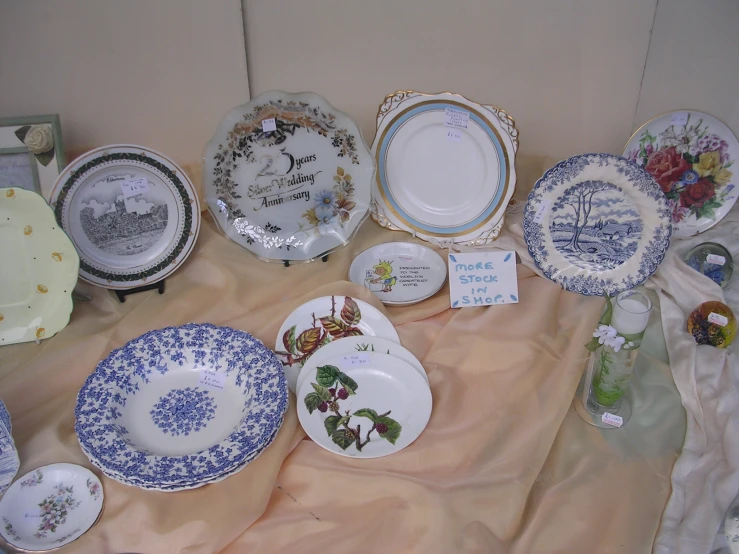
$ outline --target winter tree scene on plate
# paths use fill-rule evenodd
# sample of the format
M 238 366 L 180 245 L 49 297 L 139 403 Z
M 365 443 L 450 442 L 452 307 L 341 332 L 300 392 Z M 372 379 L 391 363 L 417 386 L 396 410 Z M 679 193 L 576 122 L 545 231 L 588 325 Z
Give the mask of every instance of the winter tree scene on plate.
M 579 267 L 596 271 L 602 271 L 616 268 L 633 256 L 637 249 L 643 228 L 643 224 L 639 214 L 630 198 L 618 186 L 602 181 L 589 180 L 576 184 L 565 191 L 551 207 L 550 231 L 555 247 L 573 264 Z

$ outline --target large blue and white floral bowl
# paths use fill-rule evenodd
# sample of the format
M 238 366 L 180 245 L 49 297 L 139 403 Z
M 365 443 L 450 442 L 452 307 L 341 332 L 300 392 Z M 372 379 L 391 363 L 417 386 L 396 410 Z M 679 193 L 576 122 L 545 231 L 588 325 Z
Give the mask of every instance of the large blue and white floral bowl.
M 246 332 L 208 324 L 189 324 L 148 332 L 114 351 L 96 367 L 80 391 L 75 412 L 76 430 L 81 447 L 93 463 L 109 476 L 127 484 L 163 490 L 191 488 L 212 482 L 243 467 L 265 449 L 274 438 L 287 408 L 288 390 L 282 366 L 273 353 L 258 340 Z

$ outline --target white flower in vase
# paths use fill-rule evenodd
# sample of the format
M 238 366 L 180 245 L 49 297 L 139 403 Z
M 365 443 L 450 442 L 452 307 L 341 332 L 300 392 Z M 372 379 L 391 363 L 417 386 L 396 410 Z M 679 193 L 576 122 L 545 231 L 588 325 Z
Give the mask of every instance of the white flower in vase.
M 609 346 L 613 348 L 615 352 L 618 352 L 625 343 L 625 338 L 619 335 L 614 327 L 607 325 L 600 325 L 597 330 L 592 335 L 598 339 L 599 344 Z

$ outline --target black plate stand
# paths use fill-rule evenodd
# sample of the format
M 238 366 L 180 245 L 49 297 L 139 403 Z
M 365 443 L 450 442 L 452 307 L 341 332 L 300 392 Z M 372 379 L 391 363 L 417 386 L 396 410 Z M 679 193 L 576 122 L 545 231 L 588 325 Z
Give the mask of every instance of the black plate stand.
M 156 289 L 158 290 L 159 294 L 163 294 L 165 290 L 165 279 L 154 283 L 130 289 L 122 290 L 113 290 L 121 303 L 125 303 L 125 297 L 129 295 L 151 290 Z
M 328 258 L 329 255 L 327 254 L 321 257 L 322 262 L 327 262 Z M 283 261 L 284 267 L 288 267 L 290 266 L 290 262 L 289 260 L 285 260 Z

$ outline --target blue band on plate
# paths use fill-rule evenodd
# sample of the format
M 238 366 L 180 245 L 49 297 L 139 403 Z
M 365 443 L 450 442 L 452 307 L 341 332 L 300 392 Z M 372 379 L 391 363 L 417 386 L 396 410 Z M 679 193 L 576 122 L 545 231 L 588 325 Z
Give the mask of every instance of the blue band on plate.
M 453 103 L 436 102 L 432 103 L 423 103 L 411 109 L 393 122 L 384 136 L 384 140 L 380 146 L 380 155 L 378 161 L 378 172 L 380 185 L 384 197 L 398 216 L 402 218 L 410 225 L 422 230 L 444 235 L 457 235 L 462 232 L 472 230 L 488 219 L 498 206 L 503 196 L 507 179 L 507 169 L 502 161 L 505 157 L 503 147 L 497 135 L 489 123 L 470 110 Z M 437 227 L 418 221 L 402 209 L 391 193 L 388 186 L 385 172 L 387 148 L 394 135 L 403 124 L 412 118 L 426 111 L 444 111 L 447 107 L 458 111 L 464 108 L 469 114 L 469 119 L 478 125 L 486 132 L 497 152 L 500 170 L 499 185 L 495 196 L 484 211 L 475 219 L 465 224 L 452 227 Z

